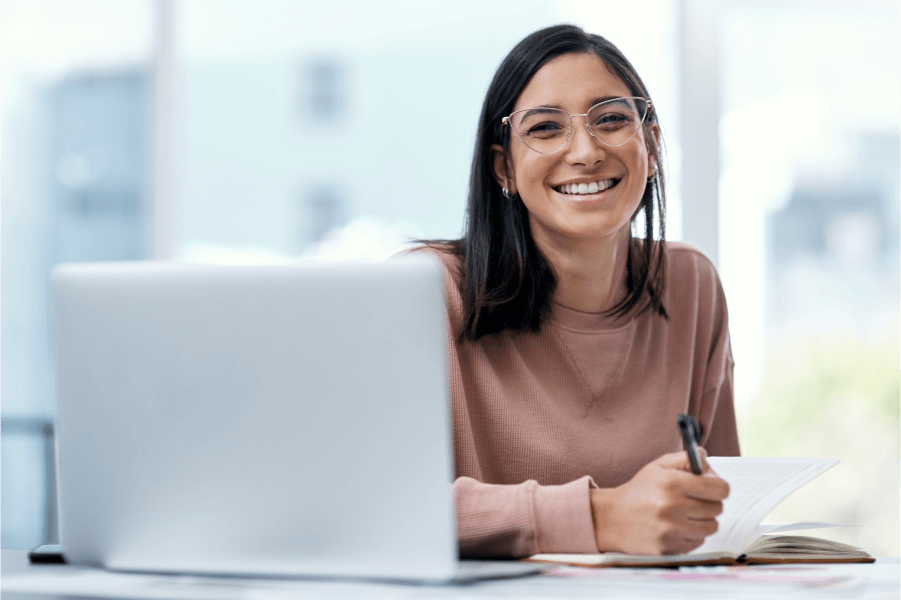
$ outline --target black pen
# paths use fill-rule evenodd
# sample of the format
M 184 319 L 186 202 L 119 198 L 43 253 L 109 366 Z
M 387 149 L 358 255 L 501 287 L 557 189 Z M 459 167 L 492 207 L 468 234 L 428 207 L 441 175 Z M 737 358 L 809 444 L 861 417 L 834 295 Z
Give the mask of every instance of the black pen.
M 691 464 L 692 472 L 697 475 L 702 475 L 702 468 L 700 458 L 698 452 L 698 440 L 700 429 L 698 424 L 694 417 L 686 414 L 680 414 L 677 420 L 684 444 L 687 453 Z

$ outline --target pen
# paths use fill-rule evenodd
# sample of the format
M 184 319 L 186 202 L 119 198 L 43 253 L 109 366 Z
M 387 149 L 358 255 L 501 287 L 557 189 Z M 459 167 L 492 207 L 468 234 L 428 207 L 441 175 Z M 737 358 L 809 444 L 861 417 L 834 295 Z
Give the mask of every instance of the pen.
M 702 475 L 702 468 L 697 446 L 700 428 L 695 418 L 686 414 L 679 414 L 677 421 L 683 440 L 685 448 L 691 464 L 692 472 L 697 475 Z

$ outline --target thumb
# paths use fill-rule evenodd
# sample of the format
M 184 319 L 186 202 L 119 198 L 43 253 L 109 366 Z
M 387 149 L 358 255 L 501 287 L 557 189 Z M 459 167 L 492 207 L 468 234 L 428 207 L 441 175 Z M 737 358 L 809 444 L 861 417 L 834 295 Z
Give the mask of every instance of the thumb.
M 658 459 L 660 466 L 691 472 L 692 470 L 691 463 L 686 450 L 665 454 Z M 711 474 L 715 475 L 709 465 L 707 458 L 707 451 L 703 448 L 698 446 L 698 455 L 700 459 L 702 474 Z
M 701 464 L 703 476 L 719 477 L 715 471 L 711 467 L 707 459 L 708 458 L 708 454 L 704 448 L 698 446 L 698 452 Z M 686 454 L 686 460 L 687 458 L 687 452 Z

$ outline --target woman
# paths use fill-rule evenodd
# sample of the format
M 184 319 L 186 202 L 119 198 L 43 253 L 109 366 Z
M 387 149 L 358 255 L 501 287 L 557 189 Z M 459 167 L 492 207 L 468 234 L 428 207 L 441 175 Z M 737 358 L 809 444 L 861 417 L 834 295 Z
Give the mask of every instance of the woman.
M 616 551 L 648 554 L 683 553 L 700 545 L 715 529 L 729 487 L 706 466 L 703 476 L 692 475 L 675 420 L 679 413 L 690 413 L 702 424 L 701 442 L 712 456 L 739 454 L 732 397 L 732 363 L 724 296 L 712 264 L 695 249 L 663 241 L 664 180 L 660 162 L 660 129 L 648 92 L 630 64 L 610 42 L 572 26 L 555 26 L 536 32 L 519 43 L 501 64 L 488 90 L 481 115 L 472 170 L 466 233 L 460 241 L 429 243 L 446 268 L 451 349 L 449 358 L 457 477 L 454 485 L 461 555 L 521 557 L 535 553 Z M 640 212 L 645 216 L 644 240 L 632 239 L 632 223 Z M 654 209 L 660 214 L 660 240 L 653 240 Z

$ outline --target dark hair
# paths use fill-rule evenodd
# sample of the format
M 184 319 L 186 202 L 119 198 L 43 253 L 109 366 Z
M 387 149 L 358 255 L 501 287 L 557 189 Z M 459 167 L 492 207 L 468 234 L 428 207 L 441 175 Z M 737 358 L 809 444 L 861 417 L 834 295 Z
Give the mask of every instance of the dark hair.
M 556 277 L 551 266 L 536 246 L 530 233 L 528 211 L 520 199 L 507 200 L 494 176 L 492 146 L 499 143 L 508 159 L 511 135 L 502 127 L 502 118 L 510 114 L 520 94 L 537 71 L 556 56 L 572 53 L 591 53 L 597 55 L 628 87 L 632 95 L 650 99 L 649 93 L 633 67 L 617 48 L 604 38 L 571 25 L 557 25 L 537 31 L 518 43 L 500 65 L 488 89 L 480 117 L 471 172 L 465 232 L 460 240 L 426 242 L 462 257 L 463 267 L 462 301 L 463 313 L 458 339 L 475 341 L 484 336 L 508 330 L 512 332 L 538 332 L 549 309 L 549 303 L 556 284 Z M 642 211 L 645 217 L 645 241 L 630 239 L 627 257 L 627 296 L 607 313 L 620 317 L 632 310 L 652 309 L 666 317 L 661 301 L 664 281 L 664 243 L 665 190 L 661 162 L 661 145 L 649 129 L 649 124 L 657 122 L 653 107 L 643 126 L 648 152 L 658 165 L 653 178 L 649 181 L 633 219 Z M 660 241 L 653 240 L 655 204 L 659 213 Z

